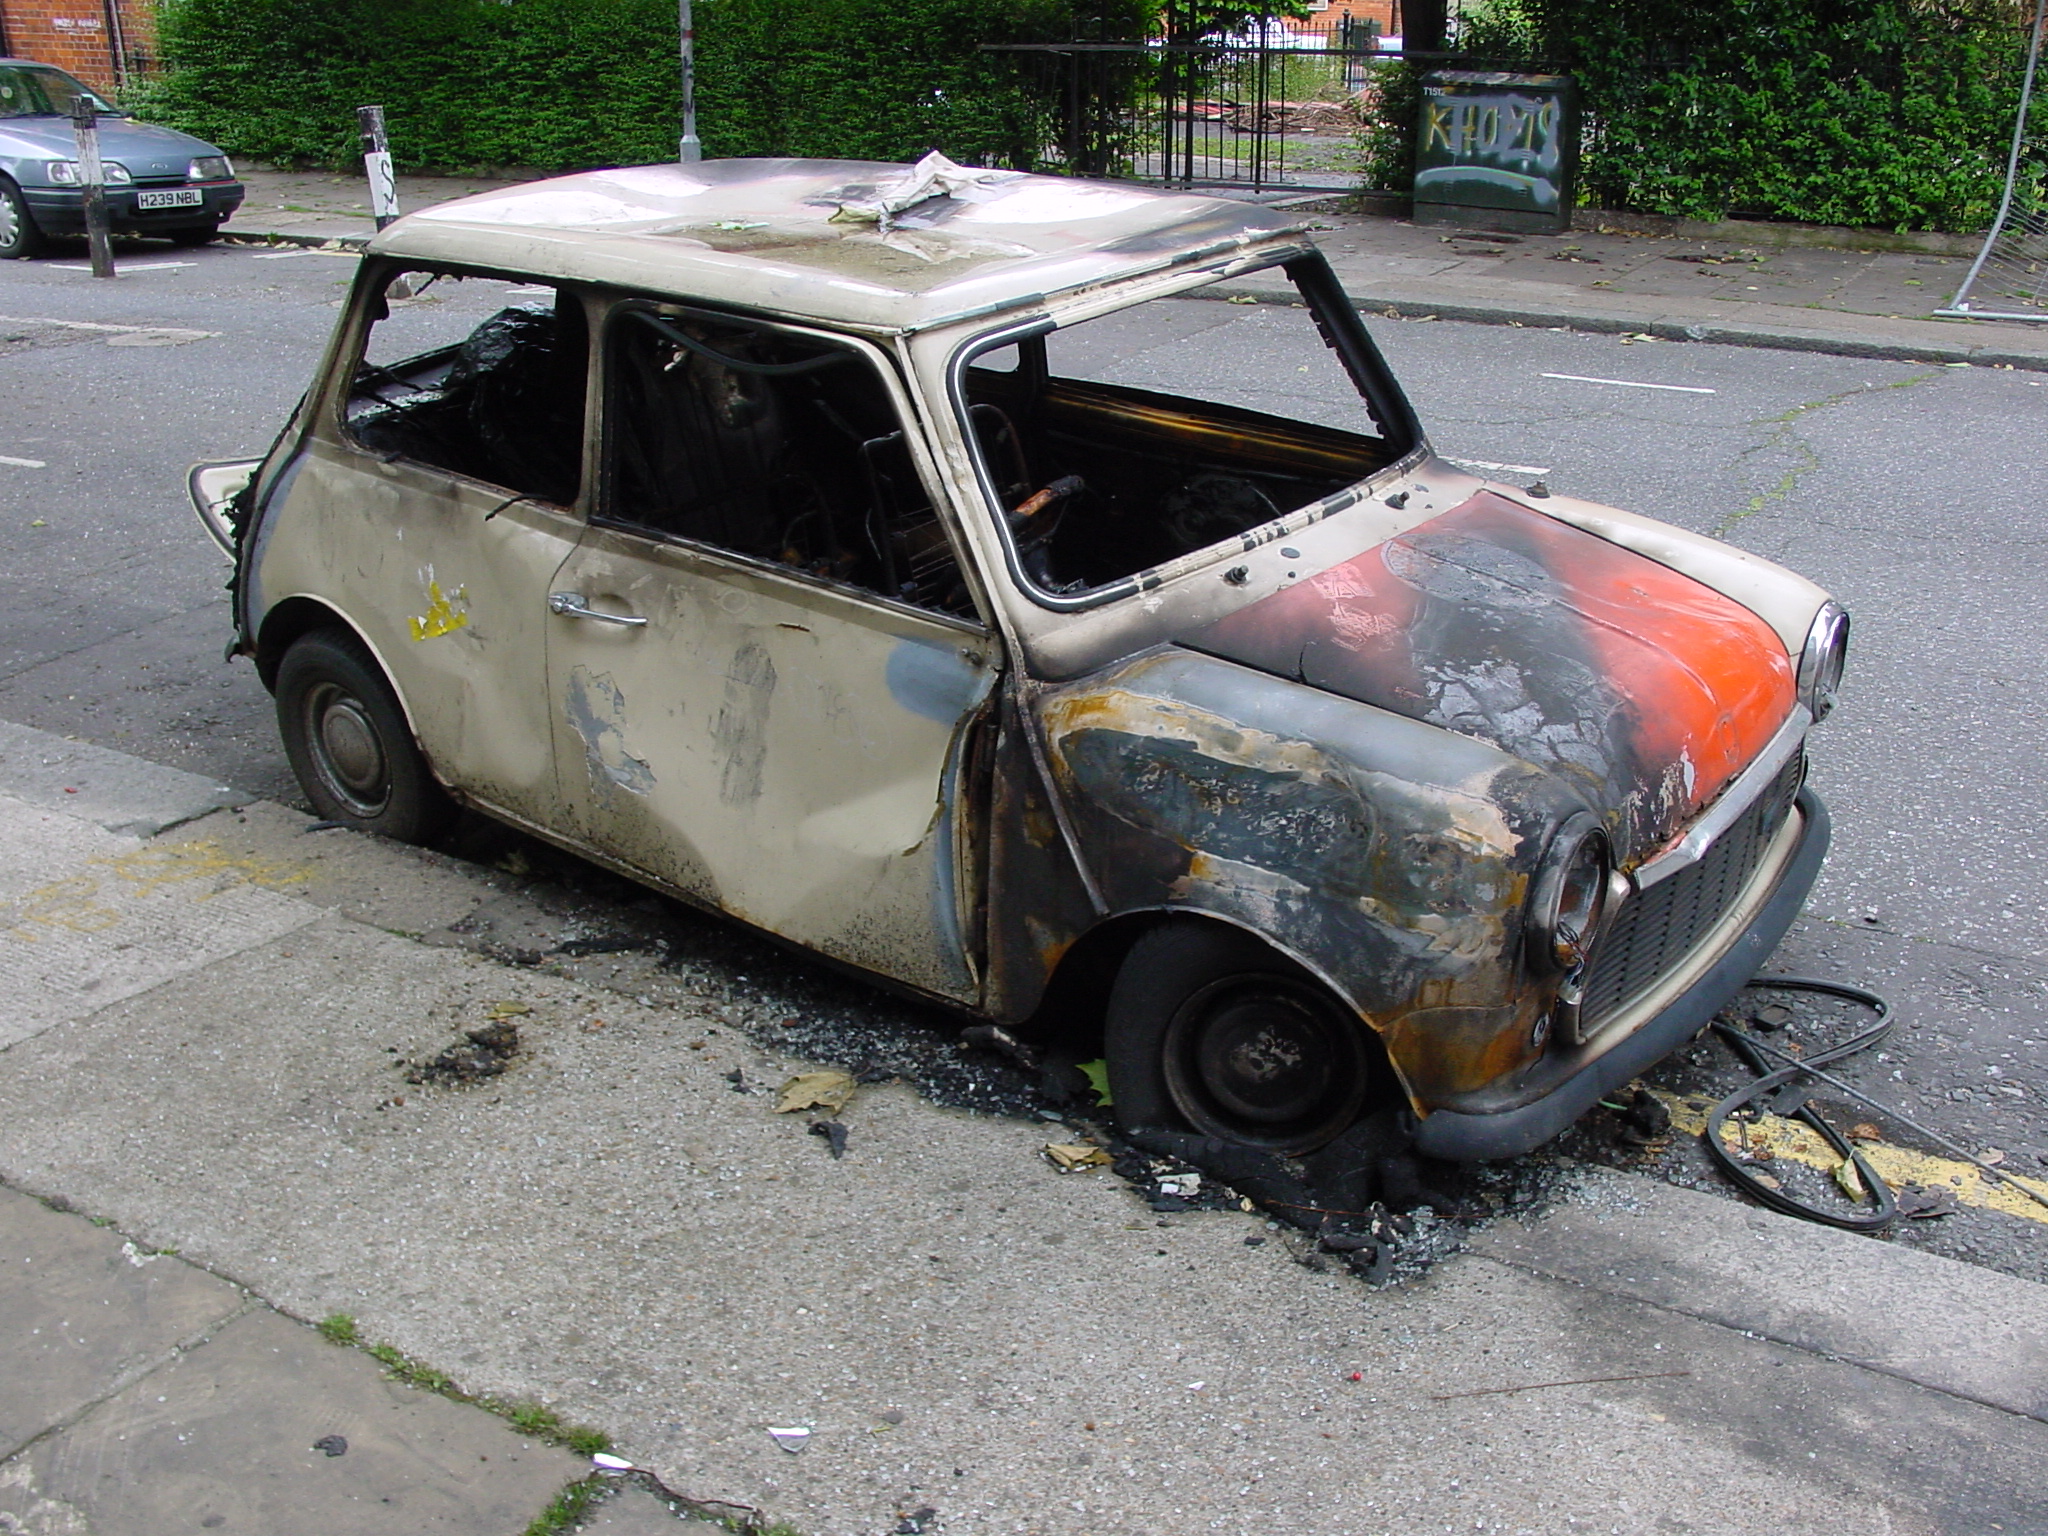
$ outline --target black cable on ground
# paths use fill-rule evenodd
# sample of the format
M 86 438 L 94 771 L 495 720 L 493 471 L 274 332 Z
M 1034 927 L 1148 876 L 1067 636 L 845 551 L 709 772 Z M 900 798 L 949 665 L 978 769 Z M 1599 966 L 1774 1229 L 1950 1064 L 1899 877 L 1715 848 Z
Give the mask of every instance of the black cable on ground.
M 1703 1136 L 1707 1150 L 1731 1182 L 1761 1204 L 1788 1215 L 1852 1231 L 1877 1232 L 1890 1228 L 1899 1213 L 1893 1192 L 1854 1145 L 1841 1135 L 1808 1101 L 1806 1085 L 1819 1069 L 1859 1052 L 1883 1039 L 1892 1030 L 1891 1005 L 1879 994 L 1844 984 L 1797 977 L 1768 977 L 1750 981 L 1749 988 L 1811 992 L 1845 999 L 1872 1009 L 1876 1016 L 1872 1026 L 1809 1058 L 1795 1059 L 1771 1049 L 1753 1036 L 1716 1017 L 1713 1028 L 1758 1079 L 1719 1101 L 1709 1113 Z M 1835 1152 L 1854 1166 L 1871 1209 L 1864 1214 L 1846 1214 L 1812 1205 L 1761 1181 L 1726 1147 L 1720 1131 L 1731 1115 L 1766 1111 L 1797 1120 L 1814 1130 Z M 1773 1069 L 1766 1055 L 1788 1064 Z
M 1896 1204 L 1890 1190 L 1857 1150 L 1843 1138 L 1808 1103 L 1801 1083 L 1806 1079 L 1819 1081 L 1941 1146 L 1991 1178 L 2011 1186 L 2047 1209 L 2048 1194 L 1988 1163 L 1940 1133 L 1908 1117 L 1893 1106 L 1847 1084 L 1823 1068 L 1880 1041 L 1892 1028 L 1891 1007 L 1881 995 L 1853 986 L 1798 977 L 1759 977 L 1747 984 L 1750 989 L 1804 991 L 1843 998 L 1874 1010 L 1874 1025 L 1837 1046 L 1801 1060 L 1717 1018 L 1712 1027 L 1760 1078 L 1719 1102 L 1710 1113 L 1703 1137 L 1709 1152 L 1734 1183 L 1758 1201 L 1782 1213 L 1855 1231 L 1880 1231 L 1896 1219 Z M 1797 1105 L 1791 1115 L 1817 1131 L 1835 1150 L 1851 1160 L 1878 1210 L 1871 1215 L 1847 1217 L 1810 1206 L 1761 1183 L 1743 1168 L 1721 1141 L 1720 1128 L 1731 1115 L 1753 1106 L 1785 1115 L 1787 1105 Z

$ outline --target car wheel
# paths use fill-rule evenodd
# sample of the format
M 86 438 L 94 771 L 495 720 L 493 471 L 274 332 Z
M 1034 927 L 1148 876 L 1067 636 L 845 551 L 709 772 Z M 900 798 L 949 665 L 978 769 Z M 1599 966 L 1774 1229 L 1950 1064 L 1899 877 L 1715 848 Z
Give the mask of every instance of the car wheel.
M 18 188 L 8 179 L 0 176 L 0 258 L 27 258 L 39 255 L 46 245 L 45 237 L 36 225 Z
M 1120 967 L 1108 1004 L 1106 1059 L 1114 1111 L 1124 1130 L 1184 1130 L 1285 1154 L 1305 1153 L 1334 1139 L 1358 1119 L 1382 1084 L 1382 1057 L 1357 1017 L 1322 986 L 1249 934 L 1210 923 L 1181 921 L 1155 929 L 1138 940 Z
M 448 827 L 456 808 L 434 779 L 387 682 L 362 644 L 342 630 L 319 630 L 300 637 L 288 648 L 277 673 L 276 703 L 282 738 L 294 773 L 319 817 L 409 843 L 426 843 Z
M 211 243 L 219 237 L 220 227 L 218 222 L 181 229 L 166 231 L 165 236 L 174 247 L 187 248 L 202 246 Z

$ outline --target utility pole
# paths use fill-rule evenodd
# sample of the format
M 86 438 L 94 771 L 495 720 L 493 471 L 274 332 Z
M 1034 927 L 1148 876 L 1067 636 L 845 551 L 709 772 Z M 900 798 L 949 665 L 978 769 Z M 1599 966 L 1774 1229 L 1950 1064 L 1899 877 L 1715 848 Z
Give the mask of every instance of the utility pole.
M 97 278 L 112 278 L 116 276 L 111 250 L 109 224 L 104 192 L 105 175 L 99 149 L 95 108 L 90 97 L 82 94 L 73 99 L 73 121 L 77 147 L 77 168 L 89 245 L 92 274 Z
M 695 43 L 691 0 L 679 0 L 681 91 L 683 128 L 680 144 L 679 161 L 685 164 L 698 163 L 703 157 L 696 125 L 694 49 Z

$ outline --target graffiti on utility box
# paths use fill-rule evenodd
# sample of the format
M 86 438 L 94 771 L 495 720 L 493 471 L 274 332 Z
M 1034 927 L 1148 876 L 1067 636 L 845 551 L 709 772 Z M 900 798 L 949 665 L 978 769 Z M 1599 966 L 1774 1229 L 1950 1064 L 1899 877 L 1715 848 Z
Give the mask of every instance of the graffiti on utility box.
M 1577 144 L 1577 116 L 1570 77 L 1439 70 L 1424 77 L 1418 125 L 1417 164 L 1414 193 L 1418 221 L 1531 231 L 1555 231 L 1569 227 Z

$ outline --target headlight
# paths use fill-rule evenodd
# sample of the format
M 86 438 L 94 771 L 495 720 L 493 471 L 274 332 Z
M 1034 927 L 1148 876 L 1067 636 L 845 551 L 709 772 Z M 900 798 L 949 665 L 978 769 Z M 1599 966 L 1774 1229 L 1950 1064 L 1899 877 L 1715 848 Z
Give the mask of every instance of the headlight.
M 1531 967 L 1544 974 L 1570 973 L 1581 968 L 1604 917 L 1609 893 L 1612 859 L 1608 837 L 1598 818 L 1586 810 L 1570 817 L 1553 838 L 1534 879 L 1525 918 L 1525 934 Z
M 80 181 L 78 164 L 74 161 L 55 161 L 46 163 L 46 171 L 51 182 L 60 185 L 79 185 Z M 104 181 L 106 185 L 123 185 L 132 183 L 132 176 L 126 167 L 116 162 L 102 161 Z
M 233 177 L 233 169 L 227 156 L 200 156 L 192 160 L 188 168 L 188 180 L 197 182 L 227 180 Z
M 1823 719 L 1833 710 L 1845 667 L 1850 616 L 1839 604 L 1829 601 L 1822 605 L 1811 626 L 1799 663 L 1798 680 L 1799 697 L 1816 722 Z

